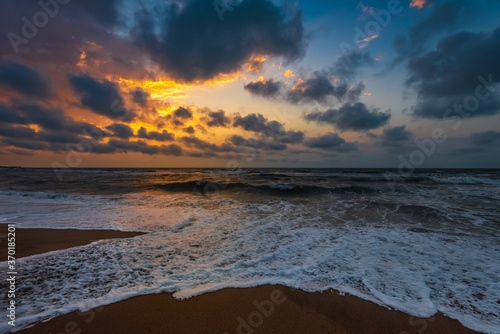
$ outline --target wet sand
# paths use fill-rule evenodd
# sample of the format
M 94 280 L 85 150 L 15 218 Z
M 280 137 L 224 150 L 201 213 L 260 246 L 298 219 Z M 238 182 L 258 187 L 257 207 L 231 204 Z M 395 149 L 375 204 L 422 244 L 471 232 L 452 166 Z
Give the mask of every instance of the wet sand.
M 438 334 L 453 333 L 475 333 L 463 327 L 459 322 L 439 314 L 429 319 L 417 319 L 401 312 L 391 310 L 352 296 L 342 296 L 334 292 L 310 293 L 281 286 L 263 286 L 254 288 L 234 289 L 226 289 L 180 301 L 173 298 L 170 293 L 140 296 L 83 313 L 76 312 L 58 317 L 19 332 L 25 334 L 54 333 L 91 333 L 95 334 L 154 333 L 185 333 L 228 334 L 272 333 L 276 334 L 357 333 L 403 334 L 414 333 Z
M 64 229 L 60 230 L 54 229 L 28 229 L 16 228 L 15 234 L 16 244 L 16 248 L 15 259 L 56 250 L 65 249 L 73 247 L 85 245 L 98 240 L 120 238 L 128 238 L 144 234 L 137 232 L 126 232 L 107 230 L 78 230 Z M 7 250 L 8 246 L 7 239 L 7 224 L 2 224 L 0 232 L 0 245 L 1 261 L 7 261 Z

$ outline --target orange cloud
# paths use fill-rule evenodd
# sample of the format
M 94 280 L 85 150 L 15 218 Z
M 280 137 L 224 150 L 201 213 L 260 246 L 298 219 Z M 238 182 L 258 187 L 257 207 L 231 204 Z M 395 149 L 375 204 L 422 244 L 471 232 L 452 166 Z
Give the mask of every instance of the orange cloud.
M 248 63 L 247 72 L 250 72 L 254 74 L 260 73 L 262 69 L 263 65 L 263 63 L 269 58 L 266 56 L 256 56 L 251 59 L 250 59 Z
M 190 83 L 180 83 L 170 79 L 152 80 L 137 81 L 121 78 L 117 79 L 121 87 L 131 90 L 135 87 L 140 87 L 150 93 L 151 99 L 156 100 L 181 99 L 189 97 L 188 91 L 190 88 L 202 86 L 216 86 L 232 82 L 242 76 L 241 72 L 235 72 L 237 73 L 220 75 L 212 80 L 204 81 L 198 81 Z M 108 80 L 112 80 L 112 78 L 108 78 Z
M 360 48 L 364 48 L 368 46 L 371 41 L 379 37 L 379 35 L 374 35 L 369 37 L 368 37 L 362 40 L 360 40 L 357 42 L 361 45 L 359 45 Z
M 295 76 L 292 70 L 287 70 L 284 75 L 284 76 L 288 78 L 295 77 Z
M 410 2 L 410 7 L 417 7 L 421 9 L 426 4 L 426 0 L 412 0 L 411 4 Z

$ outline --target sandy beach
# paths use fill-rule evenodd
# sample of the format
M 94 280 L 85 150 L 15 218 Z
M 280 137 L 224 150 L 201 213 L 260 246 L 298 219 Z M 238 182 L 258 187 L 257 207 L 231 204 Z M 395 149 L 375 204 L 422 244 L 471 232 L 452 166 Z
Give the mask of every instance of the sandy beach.
M 310 293 L 281 286 L 260 286 L 260 287 L 240 289 L 226 289 L 180 301 L 173 298 L 171 294 L 163 294 L 139 296 L 84 313 L 76 312 L 58 317 L 19 332 L 24 334 L 55 333 L 106 333 L 110 334 L 119 333 L 201 333 L 211 334 L 240 333 L 274 333 L 278 334 L 303 333 L 378 333 L 383 334 L 430 333 L 475 333 L 461 325 L 458 321 L 439 315 L 426 319 L 417 319 L 401 312 L 390 310 L 367 301 L 351 296 L 342 296 L 334 292 Z
M 80 230 L 64 229 L 60 230 L 54 229 L 46 229 L 30 228 L 28 229 L 16 228 L 16 259 L 32 255 L 79 246 L 85 245 L 97 240 L 121 238 L 128 238 L 144 234 L 139 232 L 127 232 L 108 230 Z M 6 240 L 7 234 L 7 225 L 4 225 L 0 233 L 0 251 L 2 255 L 2 261 L 7 261 L 7 244 Z
M 231 333 L 385 333 L 405 334 L 410 333 L 475 333 L 463 326 L 457 321 L 439 314 L 427 319 L 418 319 L 401 312 L 392 310 L 352 296 L 339 294 L 333 291 L 310 293 L 282 286 L 267 285 L 253 288 L 233 289 L 225 289 L 184 300 L 177 300 L 169 293 L 139 296 L 83 313 L 75 312 L 57 317 L 19 332 L 25 334 L 38 333 L 121 333 Z M 18 229 L 18 252 L 24 256 L 85 244 L 98 239 L 131 237 L 141 233 L 124 233 L 113 231 L 82 231 L 70 230 Z

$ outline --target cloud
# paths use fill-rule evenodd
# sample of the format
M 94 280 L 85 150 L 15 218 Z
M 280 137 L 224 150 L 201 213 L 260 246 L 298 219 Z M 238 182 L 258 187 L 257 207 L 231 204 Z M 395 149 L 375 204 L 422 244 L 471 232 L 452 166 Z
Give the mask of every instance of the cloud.
M 132 95 L 133 101 L 139 104 L 147 104 L 148 99 L 150 96 L 150 94 L 141 87 L 136 87 L 129 93 Z
M 299 10 L 291 16 L 283 9 L 276 6 L 271 0 L 243 0 L 224 16 L 222 23 L 215 10 L 212 1 L 200 0 L 190 0 L 180 6 L 175 4 L 170 7 L 160 29 L 155 23 L 151 15 L 144 10 L 137 14 L 134 35 L 136 44 L 146 50 L 157 63 L 174 78 L 183 81 L 208 80 L 220 74 L 227 74 L 237 71 L 251 58 L 256 55 L 265 55 L 269 57 L 282 57 L 289 61 L 297 59 L 305 53 L 302 20 L 302 14 Z M 162 31 L 158 36 L 157 31 Z
M 360 68 L 373 63 L 373 59 L 367 51 L 356 50 L 348 53 L 338 59 L 332 67 L 317 71 L 312 72 L 306 79 L 298 79 L 294 87 L 286 91 L 283 91 L 284 84 L 280 81 L 276 81 L 272 80 L 252 82 L 246 85 L 245 89 L 249 91 L 254 95 L 258 95 L 270 98 L 281 98 L 288 102 L 293 104 L 304 103 L 316 103 L 330 105 L 336 102 L 341 102 L 346 101 L 353 102 L 357 102 L 365 86 L 363 82 L 353 85 L 352 81 L 357 75 Z
M 348 89 L 346 84 L 339 85 L 338 87 L 335 87 L 330 80 L 327 73 L 319 72 L 314 72 L 312 77 L 300 82 L 291 90 L 287 93 L 286 100 L 295 104 L 301 102 L 311 103 L 312 102 L 325 103 L 329 97 L 335 96 L 338 97 L 344 96 Z
M 108 146 L 116 148 L 117 152 L 127 153 L 128 152 L 136 152 L 148 155 L 154 155 L 159 154 L 168 155 L 181 156 L 183 151 L 181 147 L 175 144 L 165 145 L 159 146 L 153 145 L 149 145 L 146 143 L 141 141 L 133 142 L 129 141 L 115 140 L 113 139 L 109 141 Z
M 134 136 L 134 132 L 133 131 L 129 126 L 125 124 L 115 123 L 105 128 L 110 131 L 115 135 L 113 136 L 123 139 L 127 139 Z
M 471 140 L 474 145 L 483 146 L 488 146 L 494 144 L 496 144 L 499 140 L 500 142 L 500 132 L 496 131 L 485 131 L 487 132 L 475 133 L 471 135 Z
M 408 34 L 397 34 L 393 41 L 394 49 L 399 55 L 395 62 L 395 64 L 406 58 L 416 56 L 425 51 L 425 44 L 430 37 L 435 35 L 439 32 L 451 26 L 456 22 L 461 10 L 462 2 L 458 1 L 452 2 L 451 1 L 442 4 L 436 5 L 431 14 L 425 19 L 414 25 Z
M 15 127 L 11 127 L 3 125 L 0 125 L 0 136 L 6 137 L 19 138 L 35 138 L 37 134 L 34 130 L 28 127 L 21 126 Z
M 329 150 L 341 152 L 351 152 L 357 150 L 356 146 L 352 143 L 347 143 L 346 140 L 334 133 L 329 133 L 322 136 L 307 139 L 304 143 L 308 148 L 316 148 L 325 150 Z
M 1 103 L 0 106 L 0 123 L 19 124 L 26 124 L 26 120 L 22 117 L 17 114 L 15 110 L 14 110 L 9 106 L 7 104 Z
M 259 95 L 265 97 L 273 97 L 277 95 L 280 91 L 282 84 L 280 81 L 275 81 L 271 79 L 267 81 L 261 81 L 251 82 L 244 86 L 245 90 L 249 91 L 252 95 Z
M 371 65 L 374 61 L 369 52 L 360 50 L 353 50 L 340 57 L 334 65 L 330 72 L 337 77 L 345 81 L 349 81 L 353 79 L 356 75 L 360 68 L 364 66 Z
M 238 135 L 234 135 L 229 138 L 231 143 L 239 148 L 237 152 L 244 153 L 255 153 L 255 151 L 249 151 L 247 152 L 241 148 L 250 148 L 255 150 L 260 149 L 275 151 L 285 151 L 288 147 L 286 143 L 282 141 L 271 140 L 267 139 L 257 140 L 259 139 L 251 138 L 246 139 L 243 137 Z
M 270 137 L 276 135 L 285 133 L 284 127 L 282 124 L 276 121 L 268 121 L 263 115 L 259 114 L 252 113 L 244 117 L 238 116 L 234 117 L 233 126 L 236 127 L 240 127 L 247 131 L 250 131 L 260 133 Z
M 380 138 L 382 145 L 387 146 L 399 146 L 409 141 L 412 137 L 412 133 L 406 129 L 406 126 L 397 126 L 393 127 L 384 129 L 382 134 Z
M 173 116 L 177 118 L 186 119 L 191 119 L 193 115 L 192 114 L 188 109 L 181 107 L 180 107 L 174 111 Z
M 289 144 L 299 144 L 303 141 L 305 136 L 303 132 L 301 131 L 288 131 L 283 134 L 283 135 L 278 137 L 277 140 L 278 140 L 282 143 Z
M 406 85 L 416 89 L 418 96 L 417 104 L 413 109 L 413 115 L 425 118 L 442 118 L 449 108 L 467 109 L 464 111 L 474 117 L 497 114 L 500 110 L 500 96 L 494 93 L 499 90 L 498 83 L 500 76 L 500 65 L 498 61 L 500 54 L 500 27 L 492 32 L 481 33 L 462 32 L 442 39 L 435 50 L 409 60 L 408 67 L 410 75 Z
M 31 139 L 19 138 L 11 138 L 6 137 L 2 138 L 2 144 L 19 148 L 21 148 L 29 150 L 46 150 L 48 147 L 46 143 Z
M 111 27 L 117 24 L 118 20 L 118 8 L 119 0 L 109 0 L 105 1 L 99 0 L 76 0 L 75 3 L 79 6 L 98 22 L 106 27 Z
M 124 121 L 131 121 L 135 116 L 127 109 L 123 105 L 123 101 L 118 85 L 105 79 L 101 81 L 95 79 L 88 75 L 78 75 L 69 77 L 70 83 L 74 91 L 81 96 L 81 104 L 95 112 L 97 114 L 105 116 L 111 119 L 120 119 Z
M 159 141 L 163 142 L 164 141 L 170 141 L 174 140 L 175 136 L 175 135 L 164 130 L 161 132 L 153 131 L 149 131 L 149 132 L 143 127 L 141 127 L 137 134 L 138 137 L 144 139 Z
M 41 98 L 45 98 L 49 97 L 53 94 L 51 81 L 41 75 L 35 70 L 32 68 L 12 60 L 4 59 L 0 63 L 0 83 L 7 86 L 21 93 L 35 97 Z
M 179 140 L 189 147 L 199 149 L 204 151 L 219 152 L 237 152 L 237 148 L 227 142 L 221 145 L 218 145 L 207 142 L 196 137 L 183 137 Z
M 359 102 L 354 104 L 346 104 L 337 109 L 330 109 L 323 112 L 319 111 L 315 111 L 305 115 L 304 118 L 309 121 L 314 121 L 321 124 L 331 124 L 343 131 L 353 130 L 354 131 L 365 131 L 378 128 L 386 124 L 392 116 L 388 112 L 383 113 L 374 108 L 369 109 L 365 104 Z
M 426 0 L 412 0 L 410 4 L 410 7 L 416 7 L 422 9 L 425 4 L 426 4 Z
M 185 128 L 184 127 L 183 132 L 190 134 L 194 134 L 195 132 L 194 128 L 191 126 Z
M 231 119 L 225 115 L 227 114 L 222 110 L 217 111 L 219 112 L 208 112 L 208 116 L 203 118 L 203 119 L 208 127 L 226 127 L 231 124 Z

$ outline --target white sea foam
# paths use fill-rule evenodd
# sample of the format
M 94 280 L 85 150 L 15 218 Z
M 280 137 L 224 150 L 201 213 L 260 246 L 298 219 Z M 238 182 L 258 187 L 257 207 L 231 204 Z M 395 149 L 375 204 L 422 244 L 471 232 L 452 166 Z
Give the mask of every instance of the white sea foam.
M 174 291 L 174 297 L 181 299 L 228 287 L 247 287 L 265 284 L 281 284 L 309 291 L 321 291 L 332 289 L 347 293 L 418 316 L 427 317 L 438 311 L 458 320 L 468 327 L 483 332 L 498 333 L 500 328 L 500 238 L 497 234 L 427 228 L 414 230 L 408 223 L 391 224 L 374 221 L 367 217 L 346 220 L 342 218 L 360 210 L 366 203 L 348 200 L 332 195 L 329 206 L 316 202 L 298 203 L 277 199 L 251 203 L 217 197 L 182 197 L 186 195 L 150 196 L 135 194 L 111 202 L 108 197 L 38 198 L 7 196 L 0 199 L 0 203 L 9 198 L 17 200 L 5 205 L 24 207 L 23 199 L 29 200 L 34 210 L 27 209 L 18 220 L 28 227 L 41 226 L 63 220 L 65 227 L 92 228 L 107 226 L 127 230 L 144 230 L 152 233 L 130 239 L 101 241 L 86 246 L 20 259 L 17 264 L 22 270 L 18 279 L 24 283 L 19 286 L 19 327 L 75 310 L 85 310 L 142 294 Z M 4 322 L 0 326 L 0 333 L 7 330 Z
M 445 177 L 439 176 L 428 176 L 429 179 L 435 182 L 453 184 L 475 184 L 496 185 L 500 185 L 500 179 L 485 178 L 473 176 L 443 176 Z

